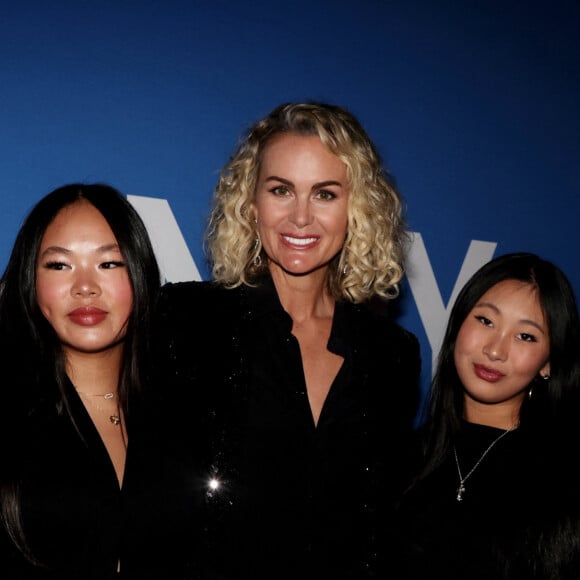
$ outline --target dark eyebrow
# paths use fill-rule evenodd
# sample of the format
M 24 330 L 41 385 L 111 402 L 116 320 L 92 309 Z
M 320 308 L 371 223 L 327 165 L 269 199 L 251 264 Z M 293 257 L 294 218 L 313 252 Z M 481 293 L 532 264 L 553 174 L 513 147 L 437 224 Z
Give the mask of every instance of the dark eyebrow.
M 545 334 L 544 329 L 536 321 L 527 319 L 522 319 L 518 321 L 524 324 L 528 324 L 536 328 L 543 334 Z M 501 314 L 500 310 L 492 303 L 486 302 L 480 302 L 475 305 L 475 307 L 486 307 L 492 310 L 497 314 Z
M 324 181 L 313 184 L 312 189 L 317 189 L 330 186 L 336 186 L 343 187 L 342 183 L 338 181 L 332 180 L 327 180 L 329 181 Z M 277 181 L 294 188 L 294 184 L 289 180 L 273 175 L 265 179 L 265 182 L 273 181 Z
M 292 186 L 294 185 L 291 181 L 274 175 L 267 177 L 265 181 L 267 182 L 272 181 L 276 181 L 286 184 L 284 185 Z
M 332 186 L 337 186 L 342 187 L 342 183 L 338 181 L 330 180 L 329 181 L 325 181 L 314 184 L 314 188 L 312 189 L 318 189 L 323 187 Z

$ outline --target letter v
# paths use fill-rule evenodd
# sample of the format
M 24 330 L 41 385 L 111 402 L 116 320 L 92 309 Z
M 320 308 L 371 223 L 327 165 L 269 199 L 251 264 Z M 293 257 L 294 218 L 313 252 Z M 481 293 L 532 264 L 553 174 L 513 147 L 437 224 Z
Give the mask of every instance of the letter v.
M 421 233 L 413 233 L 407 264 L 407 278 L 432 351 L 432 372 L 434 372 L 440 348 L 450 311 L 461 289 L 473 273 L 492 258 L 498 243 L 472 240 L 463 263 L 447 306 L 444 305 L 428 256 Z

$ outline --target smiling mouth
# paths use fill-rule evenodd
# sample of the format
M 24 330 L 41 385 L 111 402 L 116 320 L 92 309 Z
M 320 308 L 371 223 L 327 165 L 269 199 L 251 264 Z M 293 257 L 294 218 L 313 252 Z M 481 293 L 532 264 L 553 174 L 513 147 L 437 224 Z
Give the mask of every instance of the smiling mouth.
M 286 235 L 281 235 L 282 239 L 287 243 L 295 246 L 299 246 L 304 247 L 316 243 L 319 239 L 319 237 L 310 237 L 298 238 Z
M 505 374 L 498 371 L 479 364 L 474 364 L 474 371 L 476 375 L 480 378 L 489 382 L 496 382 L 503 378 Z

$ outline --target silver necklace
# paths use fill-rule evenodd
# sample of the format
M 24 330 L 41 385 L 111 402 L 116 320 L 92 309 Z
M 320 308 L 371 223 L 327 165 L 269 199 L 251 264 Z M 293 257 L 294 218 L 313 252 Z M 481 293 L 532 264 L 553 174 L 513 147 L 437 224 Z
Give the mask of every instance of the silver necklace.
M 456 500 L 460 503 L 463 499 L 463 495 L 466 489 L 465 484 L 466 480 L 470 477 L 486 456 L 491 450 L 502 438 L 514 429 L 509 429 L 502 433 L 494 440 L 491 443 L 476 462 L 469 472 L 464 477 L 462 474 L 455 444 L 453 446 L 455 461 L 459 478 L 459 484 L 457 490 Z

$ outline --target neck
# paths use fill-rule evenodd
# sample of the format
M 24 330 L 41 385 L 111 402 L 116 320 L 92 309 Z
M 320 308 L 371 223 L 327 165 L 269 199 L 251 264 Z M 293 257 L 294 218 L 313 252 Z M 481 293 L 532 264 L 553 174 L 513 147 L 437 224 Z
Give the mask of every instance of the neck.
M 66 352 L 66 371 L 69 378 L 78 391 L 88 394 L 102 394 L 111 392 L 116 393 L 118 389 L 118 385 L 121 367 L 122 348 L 99 353 L 92 353 Z
M 510 430 L 516 428 L 519 424 L 519 415 L 522 399 L 516 399 L 499 403 L 482 403 L 466 396 L 464 410 L 464 417 L 466 421 L 473 423 L 505 430 Z
M 326 268 L 301 276 L 290 275 L 276 266 L 271 266 L 270 270 L 275 287 L 282 306 L 295 322 L 302 322 L 314 318 L 323 318 L 332 317 L 334 310 L 335 301 L 328 291 L 327 286 L 327 279 L 328 269 Z

